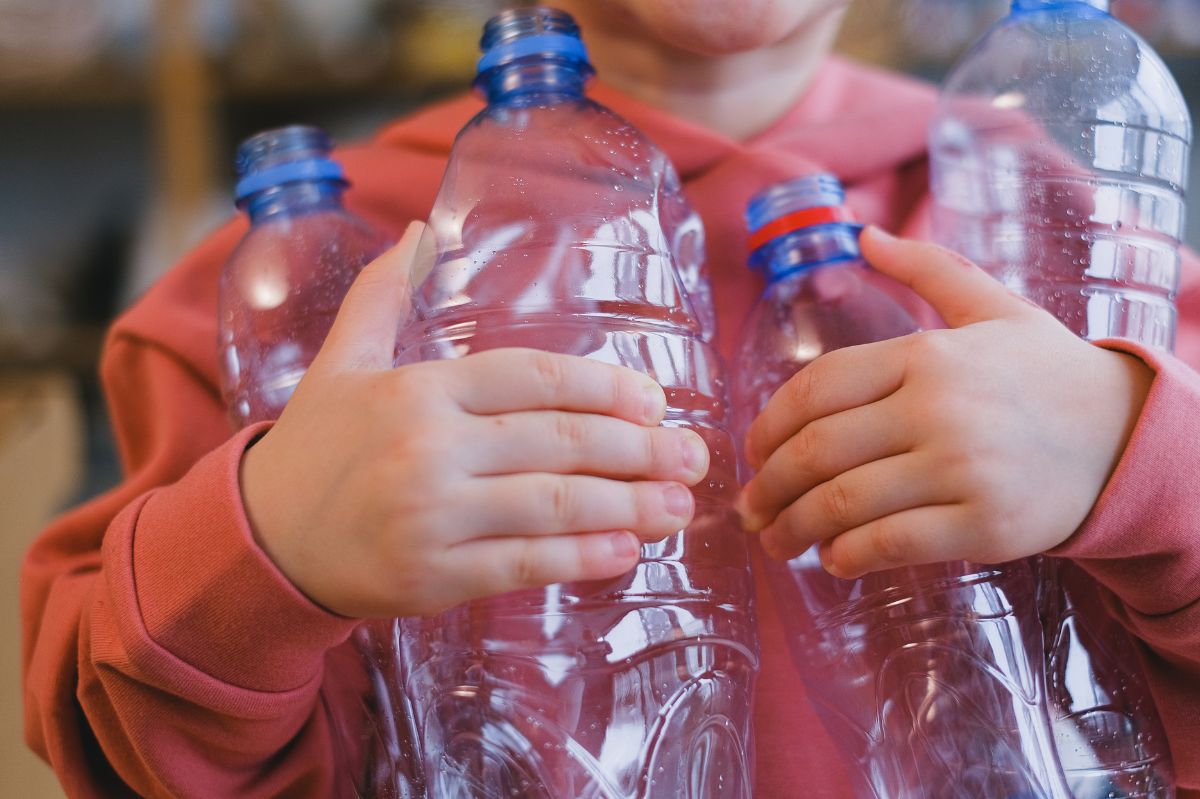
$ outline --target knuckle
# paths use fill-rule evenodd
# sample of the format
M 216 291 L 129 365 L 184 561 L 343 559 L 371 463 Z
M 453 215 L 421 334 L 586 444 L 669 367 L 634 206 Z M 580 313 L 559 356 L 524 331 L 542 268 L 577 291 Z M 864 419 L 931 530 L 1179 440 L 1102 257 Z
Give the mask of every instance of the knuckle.
M 885 563 L 893 565 L 904 563 L 912 555 L 910 536 L 905 528 L 886 518 L 873 525 L 870 534 L 870 544 L 876 556 Z
M 908 366 L 915 368 L 937 366 L 954 360 L 957 349 L 955 331 L 938 329 L 924 331 L 911 335 L 908 339 Z
M 562 394 L 567 382 L 565 363 L 563 359 L 552 354 L 543 352 L 536 352 L 531 354 L 533 372 L 544 389 L 547 397 L 557 397 Z
M 818 468 L 821 455 L 825 450 L 827 436 L 822 426 L 817 423 L 810 423 L 801 429 L 793 438 L 793 445 L 789 448 L 790 460 L 789 467 L 801 475 L 810 474 Z
M 444 429 L 442 425 L 427 423 L 427 427 L 414 429 L 405 425 L 390 432 L 389 448 L 389 458 L 409 476 L 411 484 L 430 482 L 451 462 L 450 455 L 456 448 L 452 432 Z
M 944 472 L 955 476 L 967 497 L 986 498 L 995 493 L 997 470 L 994 458 L 981 448 L 966 446 L 961 446 L 944 455 Z
M 621 369 L 604 369 L 599 374 L 599 378 L 602 382 L 603 391 L 607 393 L 609 408 L 616 410 L 624 408 L 630 408 L 636 413 L 640 413 L 644 407 L 642 403 L 643 385 L 639 376 L 627 370 Z
M 380 469 L 373 472 L 368 478 L 367 490 L 381 505 L 381 511 L 389 528 L 395 530 L 437 530 L 442 528 L 437 524 L 440 509 L 445 507 L 443 482 L 428 469 L 415 470 L 407 469 Z
M 853 510 L 853 499 L 845 485 L 840 480 L 833 480 L 826 484 L 824 488 L 819 494 L 821 510 L 828 519 L 836 525 L 843 528 L 851 525 Z
M 676 440 L 672 434 L 665 429 L 655 429 L 651 430 L 638 431 L 636 458 L 642 468 L 651 468 L 655 465 L 665 463 L 668 459 L 668 444 Z
M 554 433 L 558 445 L 566 452 L 571 454 L 573 461 L 584 450 L 588 442 L 588 434 L 585 423 L 578 415 L 563 413 L 556 416 L 554 423 Z
M 571 482 L 562 477 L 554 476 L 547 478 L 545 482 L 546 505 L 550 510 L 552 522 L 562 529 L 567 529 L 575 517 L 577 505 L 577 500 Z
M 789 401 L 794 407 L 805 408 L 813 404 L 816 400 L 817 382 L 816 375 L 818 370 L 816 361 L 799 371 L 788 383 Z
M 1030 504 L 1019 504 L 995 491 L 976 497 L 971 504 L 973 508 L 971 529 L 978 535 L 978 545 L 982 548 L 984 556 L 992 556 L 996 553 L 1007 549 L 1016 540 L 1012 531 L 1027 531 L 1037 526 L 1037 513 L 1030 510 Z
M 539 547 L 534 539 L 522 540 L 516 548 L 510 567 L 510 578 L 513 585 L 519 588 L 530 588 L 538 586 L 541 582 L 540 577 L 542 573 Z

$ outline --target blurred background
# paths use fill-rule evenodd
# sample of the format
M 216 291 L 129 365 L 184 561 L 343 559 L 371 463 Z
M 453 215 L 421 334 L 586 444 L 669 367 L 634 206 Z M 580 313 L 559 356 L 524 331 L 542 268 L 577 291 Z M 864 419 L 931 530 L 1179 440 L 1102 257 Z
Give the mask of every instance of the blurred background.
M 61 797 L 53 778 L 21 741 L 16 580 L 20 555 L 50 514 L 112 486 L 119 476 L 95 373 L 103 333 L 110 321 L 183 252 L 230 213 L 231 155 L 240 138 L 262 129 L 294 122 L 321 124 L 342 141 L 368 135 L 380 124 L 428 100 L 464 89 L 471 77 L 480 25 L 502 2 L 485 0 L 0 0 L 0 570 L 0 635 L 10 642 L 0 653 L 0 796 Z M 840 48 L 854 57 L 936 80 L 971 41 L 1007 9 L 1008 0 L 854 0 Z M 1200 0 L 1116 0 L 1114 10 L 1155 45 L 1173 67 L 1196 113 L 1200 108 Z M 1200 202 L 1193 202 L 1189 241 L 1200 246 Z M 1194 159 L 1192 198 L 1200 198 L 1200 157 Z

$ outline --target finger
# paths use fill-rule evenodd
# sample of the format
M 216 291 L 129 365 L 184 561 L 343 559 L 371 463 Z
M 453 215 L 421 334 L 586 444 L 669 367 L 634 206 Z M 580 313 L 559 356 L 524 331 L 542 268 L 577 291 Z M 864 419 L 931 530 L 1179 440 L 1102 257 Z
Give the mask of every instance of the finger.
M 630 369 L 580 357 L 525 349 L 501 349 L 476 354 L 456 362 L 451 393 L 466 411 L 478 414 L 493 414 L 535 410 L 559 410 L 610 415 L 640 424 L 657 425 L 664 418 L 666 403 L 663 389 L 650 377 Z
M 958 498 L 949 481 L 930 479 L 931 468 L 930 457 L 924 453 L 905 453 L 857 467 L 817 486 L 788 506 L 762 534 L 763 545 L 770 552 L 790 558 L 802 553 L 815 543 L 829 539 L 883 517 L 920 506 L 938 505 L 954 501 Z
M 963 256 L 931 243 L 898 239 L 871 225 L 863 231 L 861 242 L 863 256 L 873 268 L 907 286 L 929 303 L 951 327 L 960 327 L 989 319 L 1012 318 L 1038 309 L 1031 302 L 1013 293 Z
M 859 577 L 867 573 L 905 566 L 970 559 L 969 553 L 963 551 L 964 532 L 970 529 L 968 515 L 962 504 L 946 504 L 915 507 L 876 519 L 823 543 L 820 551 L 822 563 L 832 575 L 848 579 Z
M 468 466 L 476 475 L 483 476 L 537 472 L 564 474 L 583 474 L 610 478 L 676 481 L 689 485 L 699 482 L 709 471 L 709 449 L 698 433 L 683 428 L 647 427 L 607 416 L 556 411 L 535 411 L 473 418 L 468 434 L 472 442 Z
M 896 423 L 903 416 L 890 408 L 891 397 L 878 402 L 855 408 L 818 419 L 808 424 L 772 453 L 740 495 L 737 506 L 747 531 L 758 531 L 770 524 L 783 509 L 819 485 L 836 476 L 860 466 L 908 451 L 915 443 L 915 433 L 911 426 Z
M 776 391 L 749 429 L 746 440 L 746 454 L 750 465 L 757 469 L 782 445 L 815 420 L 881 400 L 898 390 L 903 383 L 912 336 L 835 350 L 822 356 L 805 367 Z
M 495 538 L 468 542 L 448 551 L 447 571 L 462 576 L 447 586 L 458 601 L 496 595 L 558 583 L 610 579 L 626 573 L 637 565 L 640 553 L 639 540 L 629 531 L 534 538 Z
M 325 369 L 344 370 L 371 369 L 386 369 L 392 366 L 397 331 L 410 305 L 410 269 L 425 226 L 419 222 L 412 222 L 400 242 L 363 269 L 347 293 L 327 338 L 310 371 Z
M 524 474 L 476 479 L 464 491 L 464 503 L 470 507 L 488 508 L 488 513 L 476 514 L 457 532 L 460 540 L 485 537 L 528 536 L 548 536 L 610 530 L 629 530 L 646 540 L 660 539 L 679 531 L 690 522 L 694 512 L 694 500 L 690 491 L 678 482 L 624 482 L 588 476 L 541 474 Z

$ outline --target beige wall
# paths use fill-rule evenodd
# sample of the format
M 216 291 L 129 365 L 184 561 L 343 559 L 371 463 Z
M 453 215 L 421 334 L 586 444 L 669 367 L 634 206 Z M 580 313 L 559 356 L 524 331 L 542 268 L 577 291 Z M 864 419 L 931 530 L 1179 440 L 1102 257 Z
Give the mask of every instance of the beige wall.
M 47 519 L 73 495 L 83 463 L 83 427 L 76 390 L 69 379 L 53 375 L 0 376 L 0 610 L 0 712 L 0 797 L 16 799 L 56 799 L 64 795 L 50 770 L 24 744 L 22 732 L 23 709 L 20 688 L 20 631 L 18 613 L 18 568 L 26 547 Z

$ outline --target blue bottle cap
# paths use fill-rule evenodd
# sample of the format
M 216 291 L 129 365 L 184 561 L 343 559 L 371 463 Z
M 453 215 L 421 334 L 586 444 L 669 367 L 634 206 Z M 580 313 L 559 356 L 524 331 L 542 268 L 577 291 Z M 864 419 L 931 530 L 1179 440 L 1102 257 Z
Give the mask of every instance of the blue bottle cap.
M 749 203 L 746 218 L 750 232 L 749 247 L 750 254 L 749 267 L 754 270 L 763 269 L 771 282 L 819 265 L 859 258 L 858 238 L 861 228 L 844 204 L 845 194 L 840 181 L 832 175 L 821 173 L 807 176 L 773 186 L 756 195 Z M 811 230 L 811 235 L 798 235 Z
M 292 126 L 261 133 L 245 141 L 238 149 L 237 168 L 240 178 L 234 191 L 239 204 L 256 194 L 285 184 L 308 181 L 336 181 L 346 184 L 344 171 L 340 164 L 329 157 L 332 150 L 332 143 L 327 134 L 318 128 L 305 126 Z
M 481 42 L 482 55 L 476 71 L 481 75 L 493 69 L 530 57 L 553 58 L 590 66 L 590 60 L 578 27 L 571 15 L 559 10 L 545 7 L 510 9 L 495 16 L 486 24 Z
M 750 232 L 749 249 L 752 254 L 776 239 L 803 229 L 836 224 L 860 228 L 850 211 L 844 206 L 845 194 L 840 181 L 831 174 L 819 173 L 772 186 L 751 199 L 746 214 L 746 219 Z
M 746 214 L 746 221 L 752 234 L 758 233 L 768 225 L 795 212 L 817 208 L 842 208 L 845 200 L 844 190 L 838 178 L 829 173 L 817 173 L 772 186 L 756 195 L 749 202 Z

